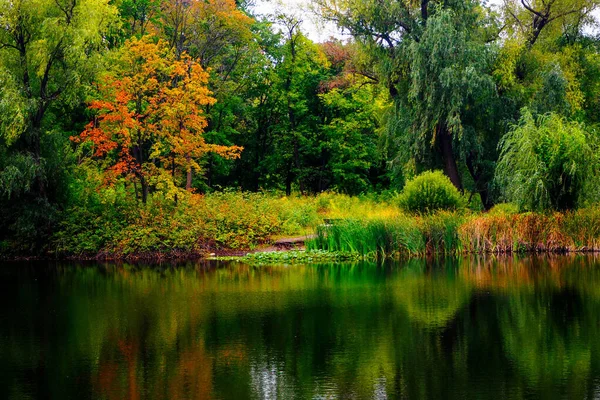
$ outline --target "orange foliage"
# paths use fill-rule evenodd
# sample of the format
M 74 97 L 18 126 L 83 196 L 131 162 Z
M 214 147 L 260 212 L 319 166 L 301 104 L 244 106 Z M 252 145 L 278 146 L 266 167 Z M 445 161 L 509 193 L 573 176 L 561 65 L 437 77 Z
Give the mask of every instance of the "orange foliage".
M 238 158 L 242 148 L 235 146 L 220 146 L 206 143 L 203 136 L 207 123 L 204 107 L 214 104 L 215 100 L 207 87 L 209 75 L 200 65 L 184 53 L 177 59 L 164 41 L 155 41 L 151 36 L 138 40 L 134 38 L 127 42 L 121 55 L 122 67 L 118 73 L 108 76 L 100 86 L 101 99 L 90 102 L 89 108 L 97 112 L 97 116 L 78 137 L 71 138 L 77 142 L 91 142 L 94 146 L 94 156 L 105 161 L 108 180 L 120 176 L 139 179 L 143 188 L 152 177 L 156 180 L 172 179 L 165 186 L 176 186 L 176 170 L 186 173 L 192 169 L 200 170 L 199 159 L 208 152 L 213 152 L 228 158 Z

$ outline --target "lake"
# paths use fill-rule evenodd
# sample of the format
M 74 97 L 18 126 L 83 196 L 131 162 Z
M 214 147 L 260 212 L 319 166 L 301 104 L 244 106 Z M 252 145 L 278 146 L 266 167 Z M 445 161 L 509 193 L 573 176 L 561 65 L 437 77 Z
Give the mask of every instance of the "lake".
M 600 258 L 589 256 L 554 256 L 413 260 L 404 262 L 275 266 L 251 266 L 238 263 L 199 262 L 170 265 L 51 263 L 5 263 L 0 266 L 0 399 L 358 399 L 583 399 L 600 397 Z

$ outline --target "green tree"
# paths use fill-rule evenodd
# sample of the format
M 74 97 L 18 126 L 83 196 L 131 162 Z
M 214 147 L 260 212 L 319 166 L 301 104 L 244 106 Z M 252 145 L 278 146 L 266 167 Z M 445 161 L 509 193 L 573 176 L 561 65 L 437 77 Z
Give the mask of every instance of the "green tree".
M 487 169 L 487 157 L 494 157 L 483 148 L 489 143 L 491 112 L 496 101 L 495 84 L 491 75 L 494 47 L 486 44 L 497 36 L 499 28 L 492 15 L 476 1 L 434 1 L 424 0 L 417 2 L 318 0 L 320 9 L 325 18 L 336 21 L 339 26 L 350 31 L 366 52 L 375 62 L 375 80 L 385 86 L 396 105 L 395 117 L 391 118 L 389 132 L 399 144 L 395 147 L 401 154 L 397 158 L 403 164 L 414 158 L 425 167 L 441 167 L 457 188 L 463 189 L 463 170 L 470 172 L 471 189 L 480 193 L 485 207 L 492 205 L 488 195 L 489 179 L 491 175 Z
M 535 117 L 528 109 L 524 109 L 519 124 L 514 126 L 501 141 L 501 153 L 496 172 L 497 181 L 503 189 L 506 199 L 517 203 L 521 208 L 531 210 L 566 210 L 575 208 L 584 198 L 586 189 L 593 185 L 597 184 L 598 166 L 597 150 L 592 137 L 581 123 L 568 121 L 555 113 Z
M 527 46 L 531 48 L 541 38 L 546 38 L 569 30 L 574 27 L 577 32 L 592 20 L 591 12 L 600 5 L 599 0 L 504 0 L 502 9 L 507 27 L 511 36 L 519 36 L 526 41 Z
M 67 131 L 77 124 L 77 116 L 70 113 L 79 107 L 89 87 L 90 81 L 102 64 L 98 56 L 106 47 L 105 35 L 116 21 L 117 9 L 107 0 L 36 0 L 32 1 L 18 0 L 0 2 L 0 122 L 0 195 L 3 208 L 0 237 L 20 231 L 27 241 L 40 239 L 39 233 L 51 229 L 49 217 L 66 189 L 64 179 L 68 166 L 69 148 Z
M 125 33 L 129 36 L 139 35 L 140 36 L 147 34 L 149 29 L 153 23 L 160 21 L 162 0 L 122 0 L 118 3 L 119 13 L 123 22 Z
M 387 106 L 387 102 L 379 92 L 377 87 L 365 85 L 364 79 L 356 79 L 345 86 L 334 87 L 319 95 L 323 105 L 323 122 L 320 128 L 321 138 L 319 142 L 321 165 L 319 172 L 319 180 L 318 191 L 333 189 L 340 192 L 352 194 L 358 194 L 370 191 L 379 176 L 370 176 L 374 171 L 377 175 L 381 173 L 378 169 L 385 170 L 384 158 L 380 153 L 378 145 L 378 137 L 379 117 Z

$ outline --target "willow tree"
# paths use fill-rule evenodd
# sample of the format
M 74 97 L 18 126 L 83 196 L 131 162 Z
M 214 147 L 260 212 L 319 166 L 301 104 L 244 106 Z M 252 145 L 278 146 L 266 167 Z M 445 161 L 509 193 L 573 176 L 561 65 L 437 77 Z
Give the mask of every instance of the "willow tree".
M 18 230 L 29 243 L 51 224 L 50 217 L 60 196 L 60 177 L 65 177 L 68 149 L 68 138 L 60 129 L 72 129 L 73 111 L 84 99 L 88 85 L 100 65 L 98 55 L 107 45 L 107 35 L 117 16 L 116 9 L 109 0 L 16 0 L 0 2 L 0 207 L 4 208 L 0 216 L 0 240 L 8 230 Z
M 598 165 L 596 139 L 587 132 L 585 125 L 577 122 L 569 121 L 554 112 L 535 118 L 528 109 L 524 109 L 520 121 L 505 135 L 500 143 L 502 149 L 495 178 L 501 183 L 506 200 L 516 203 L 524 210 L 568 210 L 582 204 L 588 195 L 592 201 L 597 201 L 593 193 L 597 187 Z
M 477 35 L 478 31 L 472 28 L 476 21 L 474 16 L 467 14 L 469 10 L 459 12 L 449 9 L 439 11 L 429 18 L 428 24 L 419 41 L 413 41 L 409 49 L 411 60 L 409 65 L 410 71 L 409 92 L 406 106 L 413 115 L 412 127 L 415 143 L 436 146 L 441 157 L 445 173 L 457 188 L 462 189 L 461 176 L 458 165 L 460 155 L 457 147 L 465 149 L 462 159 L 469 168 L 473 160 L 472 152 L 475 146 L 485 138 L 478 137 L 477 126 L 464 127 L 469 115 L 474 110 L 485 113 L 485 108 L 481 106 L 489 103 L 495 92 L 494 82 L 488 72 L 491 59 L 489 50 Z
M 351 33 L 378 62 L 377 80 L 386 86 L 397 107 L 397 116 L 392 133 L 403 141 L 399 150 L 404 161 L 415 156 L 421 164 L 441 164 L 446 174 L 457 188 L 463 189 L 462 166 L 466 166 L 475 184 L 475 190 L 481 193 L 484 204 L 488 207 L 487 185 L 492 174 L 482 174 L 484 160 L 482 156 L 488 130 L 483 122 L 496 98 L 495 87 L 491 74 L 491 63 L 495 49 L 487 43 L 498 35 L 498 29 L 487 11 L 474 1 L 367 1 L 317 0 L 323 15 Z
M 2 129 L 0 133 L 5 145 L 16 151 L 26 155 L 35 166 L 30 168 L 39 170 L 35 177 L 38 192 L 43 196 L 46 189 L 42 168 L 42 136 L 46 133 L 44 125 L 50 109 L 56 118 L 61 111 L 58 107 L 73 106 L 82 99 L 83 84 L 93 72 L 96 62 L 91 61 L 104 44 L 104 35 L 116 16 L 116 10 L 108 0 L 36 0 L 32 1 L 18 0 L 13 2 L 0 2 L 0 81 L 4 85 L 0 95 Z M 16 186 L 31 184 L 20 180 L 9 182 L 5 168 L 1 185 L 6 193 L 19 190 Z M 25 174 L 13 173 L 16 178 Z

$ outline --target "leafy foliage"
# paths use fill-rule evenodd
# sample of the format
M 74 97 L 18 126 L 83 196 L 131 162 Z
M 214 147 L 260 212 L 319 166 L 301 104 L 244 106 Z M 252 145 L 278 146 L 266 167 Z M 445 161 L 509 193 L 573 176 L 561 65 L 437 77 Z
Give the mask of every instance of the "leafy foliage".
M 115 75 L 106 77 L 101 88 L 101 100 L 95 100 L 90 105 L 90 109 L 97 110 L 98 114 L 81 135 L 72 139 L 77 142 L 90 141 L 93 145 L 93 156 L 104 160 L 108 179 L 113 180 L 121 176 L 130 180 L 137 179 L 141 185 L 142 201 L 146 202 L 150 185 L 161 190 L 171 199 L 175 196 L 177 180 L 176 169 L 188 174 L 201 168 L 197 160 L 208 152 L 215 152 L 227 157 L 238 157 L 241 148 L 207 144 L 202 134 L 208 123 L 201 106 L 215 103 L 207 87 L 208 75 L 201 66 L 184 53 L 178 60 L 160 39 L 156 44 L 149 36 L 140 40 L 132 39 L 125 45 L 120 60 L 123 66 Z M 189 178 L 187 189 L 192 188 Z
M 496 173 L 498 183 L 504 190 L 504 194 L 507 199 L 516 203 L 523 209 L 534 210 L 545 210 L 549 209 L 560 210 L 572 209 L 583 200 L 586 188 L 597 183 L 598 169 L 597 153 L 593 137 L 586 130 L 586 126 L 580 123 L 568 121 L 563 117 L 553 113 L 535 117 L 529 110 L 524 109 L 519 124 L 514 126 L 500 143 L 501 154 Z
M 439 210 L 453 210 L 459 208 L 463 203 L 461 195 L 446 176 L 440 171 L 427 171 L 408 181 L 399 197 L 399 203 L 405 209 L 412 212 L 431 212 Z
M 72 150 L 66 140 L 70 132 L 78 131 L 81 112 L 80 106 L 91 88 L 92 82 L 104 65 L 101 56 L 108 44 L 105 40 L 118 23 L 117 8 L 106 0 L 68 0 L 64 1 L 42 0 L 26 1 L 0 1 L 0 210 L 0 241 L 11 243 L 10 248 L 28 254 L 35 253 L 47 245 L 49 237 L 57 222 L 58 211 L 69 196 L 69 170 L 73 164 Z

